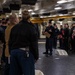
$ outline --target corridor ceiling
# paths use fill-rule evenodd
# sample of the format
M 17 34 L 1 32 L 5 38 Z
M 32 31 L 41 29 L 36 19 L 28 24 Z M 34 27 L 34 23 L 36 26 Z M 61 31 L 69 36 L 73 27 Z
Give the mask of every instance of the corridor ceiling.
M 21 9 L 24 9 L 33 10 L 29 12 L 31 13 L 34 12 L 36 14 L 41 14 L 46 13 L 55 14 L 59 12 L 61 10 L 66 10 L 67 9 L 69 14 L 73 14 L 71 13 L 75 12 L 75 0 L 0 0 L 0 9 L 2 9 L 4 7 L 8 7 L 8 5 L 10 5 L 12 3 L 16 4 L 14 3 L 19 4 L 21 5 Z M 63 3 L 59 3 L 58 1 L 65 1 Z M 54 9 L 57 7 L 61 7 L 61 9 Z

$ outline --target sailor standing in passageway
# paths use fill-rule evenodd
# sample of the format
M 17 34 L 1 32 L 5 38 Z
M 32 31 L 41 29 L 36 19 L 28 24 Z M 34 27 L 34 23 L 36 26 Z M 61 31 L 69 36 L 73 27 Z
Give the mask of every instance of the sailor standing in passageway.
M 53 40 L 54 32 L 54 28 L 51 23 L 51 21 L 49 21 L 49 24 L 46 28 L 44 33 L 42 34 L 46 35 L 46 43 L 45 48 L 46 46 L 46 52 L 42 53 L 48 55 L 48 50 L 50 50 L 50 55 L 52 55 L 52 53 L 53 49 L 52 51 L 53 44 Z M 49 37 L 47 36 L 49 33 L 50 36 Z
M 56 24 L 54 26 L 54 32 L 53 43 L 53 48 L 56 49 L 57 47 L 57 41 L 59 33 L 59 30 Z
M 69 51 L 69 28 L 68 24 L 65 24 L 64 27 L 64 37 L 63 35 L 64 39 L 64 44 L 63 42 L 64 46 L 64 51 L 65 49 L 68 53 Z

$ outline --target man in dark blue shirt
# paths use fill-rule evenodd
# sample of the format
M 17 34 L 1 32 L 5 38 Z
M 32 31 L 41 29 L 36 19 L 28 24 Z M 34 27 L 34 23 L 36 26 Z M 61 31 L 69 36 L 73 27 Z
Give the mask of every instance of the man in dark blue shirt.
M 51 23 L 51 22 L 48 23 L 50 24 L 46 27 L 44 34 L 46 35 L 46 43 L 45 47 L 46 45 L 46 52 L 42 53 L 48 55 L 48 51 L 50 50 L 50 55 L 52 55 L 52 50 L 53 52 L 52 48 L 53 46 L 53 42 L 54 32 L 54 28 Z M 50 37 L 47 37 L 47 36 L 49 34 L 50 35 Z M 48 34 L 45 34 L 46 33 L 49 33 Z

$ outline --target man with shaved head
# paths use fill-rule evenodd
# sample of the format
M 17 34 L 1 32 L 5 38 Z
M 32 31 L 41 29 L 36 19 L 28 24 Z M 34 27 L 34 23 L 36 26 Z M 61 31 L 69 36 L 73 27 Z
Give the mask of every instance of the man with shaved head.
M 30 20 L 30 16 L 28 11 L 27 10 L 23 10 L 22 15 L 22 19 L 18 24 L 13 27 L 10 34 L 9 45 L 10 49 L 9 47 L 10 51 L 10 56 L 11 54 L 10 61 L 10 75 L 23 75 L 21 74 L 26 75 L 35 75 L 35 70 L 34 63 L 37 61 L 38 57 L 38 41 L 37 32 L 34 26 L 30 21 L 29 18 Z

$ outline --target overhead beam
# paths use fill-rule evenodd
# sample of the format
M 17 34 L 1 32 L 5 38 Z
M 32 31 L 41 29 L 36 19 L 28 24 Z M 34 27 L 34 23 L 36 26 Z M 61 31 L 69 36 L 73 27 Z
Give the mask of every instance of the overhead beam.
M 31 18 L 31 21 L 34 23 L 42 23 L 44 21 L 49 21 L 51 19 L 56 20 L 57 19 L 64 18 L 62 19 L 71 18 L 75 17 L 74 15 L 69 15 L 67 16 L 59 16 L 53 17 L 41 18 Z

